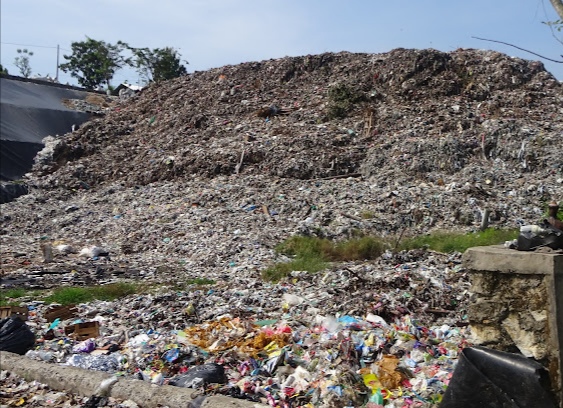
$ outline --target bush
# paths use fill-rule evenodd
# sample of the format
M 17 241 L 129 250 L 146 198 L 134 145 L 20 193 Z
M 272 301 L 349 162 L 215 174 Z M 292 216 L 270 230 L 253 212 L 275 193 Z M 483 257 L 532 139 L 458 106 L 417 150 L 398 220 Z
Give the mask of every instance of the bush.
M 328 94 L 328 99 L 329 99 L 327 115 L 329 120 L 345 118 L 349 112 L 353 109 L 354 105 L 363 100 L 364 100 L 364 96 L 359 92 L 350 88 L 344 84 L 339 84 L 329 89 Z

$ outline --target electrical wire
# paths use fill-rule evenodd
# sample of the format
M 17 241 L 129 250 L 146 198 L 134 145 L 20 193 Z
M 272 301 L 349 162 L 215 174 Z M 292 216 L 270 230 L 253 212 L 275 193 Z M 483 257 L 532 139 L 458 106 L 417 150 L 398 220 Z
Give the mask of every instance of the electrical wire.
M 22 46 L 27 47 L 44 48 L 57 49 L 57 46 L 45 46 L 41 45 L 25 44 L 14 43 L 6 42 L 0 42 L 2 44 L 9 45 Z M 71 50 L 66 49 L 59 47 L 60 51 L 61 50 L 72 52 Z

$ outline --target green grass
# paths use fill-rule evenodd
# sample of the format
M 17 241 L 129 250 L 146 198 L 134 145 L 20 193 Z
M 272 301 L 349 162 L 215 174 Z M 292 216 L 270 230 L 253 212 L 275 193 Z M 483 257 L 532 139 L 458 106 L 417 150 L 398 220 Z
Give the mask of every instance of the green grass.
M 288 276 L 293 271 L 306 271 L 312 273 L 325 269 L 330 264 L 319 257 L 305 257 L 303 258 L 297 258 L 289 262 L 277 263 L 264 270 L 261 275 L 265 281 L 278 282 Z
M 88 287 L 64 287 L 54 290 L 53 293 L 42 299 L 48 303 L 58 303 L 63 305 L 83 303 L 98 300 L 111 301 L 131 294 L 138 293 L 139 287 L 133 284 L 121 282 L 112 284 Z
M 360 213 L 360 218 L 365 219 L 372 219 L 375 217 L 375 213 L 373 211 L 365 210 Z
M 506 241 L 512 240 L 517 238 L 519 233 L 517 229 L 506 230 L 489 228 L 484 231 L 464 234 L 449 232 L 437 232 L 432 234 L 406 239 L 399 244 L 398 250 L 407 250 L 419 248 L 428 248 L 442 253 L 463 252 L 471 247 L 502 244 Z
M 207 285 L 213 285 L 217 282 L 215 280 L 204 278 L 196 278 L 189 280 L 185 283 L 188 285 L 204 286 Z
M 385 245 L 382 241 L 372 237 L 367 237 L 356 238 L 340 242 L 335 242 L 328 239 L 302 236 L 293 236 L 275 247 L 277 252 L 294 258 L 289 262 L 281 263 L 277 263 L 271 266 L 262 272 L 262 278 L 268 281 L 277 282 L 286 277 L 293 271 L 307 271 L 313 273 L 324 269 L 329 266 L 330 262 L 374 259 L 378 257 L 383 253 Z
M 12 289 L 0 290 L 0 306 L 17 306 L 20 302 L 20 298 L 27 297 L 35 297 L 40 295 L 41 291 L 35 290 L 30 290 L 22 288 L 14 288 Z
M 289 262 L 274 264 L 261 272 L 264 281 L 278 282 L 288 276 L 293 271 L 307 271 L 313 273 L 327 268 L 331 262 L 338 262 L 376 259 L 388 248 L 393 248 L 396 241 L 386 241 L 370 236 L 365 236 L 344 241 L 334 241 L 324 238 L 301 236 L 292 236 L 276 246 L 276 252 L 286 255 L 292 258 Z M 505 230 L 490 228 L 481 232 L 463 234 L 452 232 L 437 232 L 433 234 L 403 239 L 395 250 L 397 251 L 421 248 L 426 248 L 444 253 L 463 252 L 471 247 L 500 244 L 517 238 L 519 233 L 518 229 Z
M 386 245 L 383 241 L 373 237 L 366 236 L 364 237 L 356 238 L 341 242 L 335 243 L 334 251 L 330 259 L 336 261 L 344 261 L 377 259 L 385 250 Z

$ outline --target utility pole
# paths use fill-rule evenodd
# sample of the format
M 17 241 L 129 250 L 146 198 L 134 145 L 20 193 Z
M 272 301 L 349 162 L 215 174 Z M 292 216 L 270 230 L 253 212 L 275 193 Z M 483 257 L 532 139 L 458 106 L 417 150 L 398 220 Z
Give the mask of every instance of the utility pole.
M 57 53 L 56 70 L 56 76 L 55 78 L 56 82 L 59 82 L 58 78 L 59 74 L 59 53 L 60 47 L 59 49 L 59 44 L 57 44 Z

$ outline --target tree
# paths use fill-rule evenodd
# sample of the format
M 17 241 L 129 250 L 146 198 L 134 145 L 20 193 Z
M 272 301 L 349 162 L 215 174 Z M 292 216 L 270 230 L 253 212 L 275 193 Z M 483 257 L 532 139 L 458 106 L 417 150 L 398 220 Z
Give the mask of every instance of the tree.
M 3 64 L 0 64 L 0 74 L 8 75 L 8 70 L 1 65 Z
M 33 56 L 33 52 L 29 51 L 26 49 L 16 49 L 19 56 L 15 58 L 14 64 L 19 70 L 21 75 L 26 78 L 30 76 L 32 72 L 29 59 L 30 56 Z
M 134 65 L 142 76 L 148 81 L 159 81 L 171 79 L 187 74 L 187 70 L 180 60 L 181 56 L 178 51 L 171 47 L 160 48 L 156 48 L 152 50 L 148 48 L 130 48 L 134 59 Z
M 562 21 L 563 19 L 563 0 L 550 0 L 551 3 L 553 7 L 559 16 Z
M 559 42 L 563 45 L 563 41 L 559 35 L 559 38 L 555 31 L 560 32 L 563 30 L 563 0 L 550 0 L 553 7 L 561 19 L 554 21 L 542 22 L 550 28 L 553 37 Z
M 69 61 L 59 66 L 65 72 L 70 72 L 71 76 L 75 77 L 82 86 L 89 89 L 93 89 L 104 84 L 110 87 L 110 82 L 116 71 L 125 65 L 131 62 L 120 54 L 128 45 L 120 41 L 114 45 L 86 37 L 86 41 L 71 43 L 72 54 L 70 56 L 64 55 L 62 56 Z

